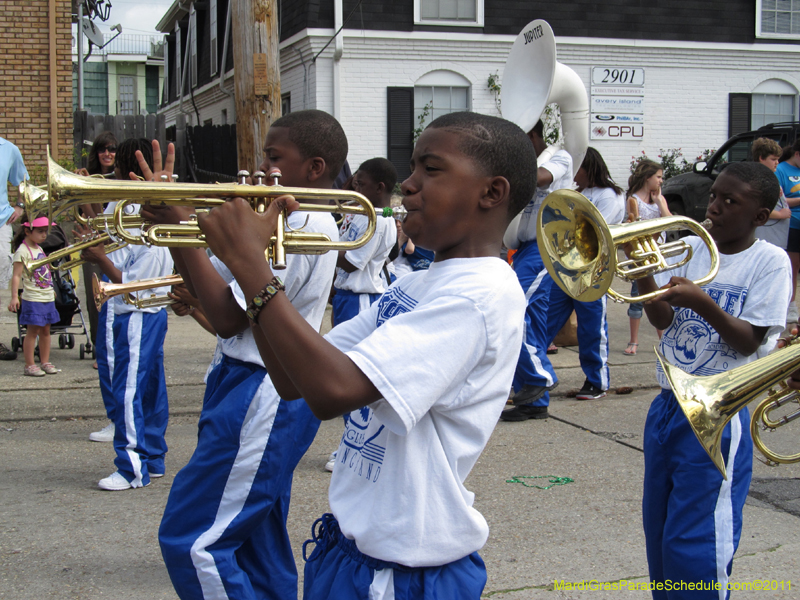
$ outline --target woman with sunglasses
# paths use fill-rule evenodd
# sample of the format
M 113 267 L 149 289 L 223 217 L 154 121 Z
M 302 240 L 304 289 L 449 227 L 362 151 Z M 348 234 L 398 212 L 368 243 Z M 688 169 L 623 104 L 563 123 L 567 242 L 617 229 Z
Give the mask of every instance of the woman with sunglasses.
M 113 176 L 116 162 L 117 140 L 113 133 L 109 131 L 104 131 L 96 137 L 89 151 L 87 168 L 82 168 L 75 172 L 82 175 L 88 176 L 92 175 Z M 86 297 L 92 299 L 92 278 L 95 273 L 99 276 L 103 274 L 96 265 L 87 262 L 83 264 L 82 273 Z M 89 301 L 86 306 L 89 319 L 90 338 L 93 346 L 96 342 L 96 333 L 98 326 L 98 312 L 94 302 Z M 92 441 L 111 441 L 113 437 L 113 426 L 107 427 L 91 435 Z M 79 207 L 86 217 L 95 217 L 103 212 L 103 204 L 92 204 Z M 92 367 L 97 368 L 96 360 Z

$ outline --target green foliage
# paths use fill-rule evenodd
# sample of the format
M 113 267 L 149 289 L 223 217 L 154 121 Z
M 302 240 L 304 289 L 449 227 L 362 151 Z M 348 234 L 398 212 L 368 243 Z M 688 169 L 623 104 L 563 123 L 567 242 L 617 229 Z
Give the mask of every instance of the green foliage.
M 498 72 L 493 73 L 488 76 L 487 86 L 490 91 L 494 96 L 496 106 L 499 114 L 501 112 L 501 99 L 500 95 L 501 89 L 501 85 L 499 82 L 499 76 Z
M 544 126 L 544 141 L 547 147 L 557 143 L 563 137 L 561 125 L 560 110 L 557 104 L 549 104 L 545 109 L 541 119 Z
M 30 178 L 30 183 L 37 186 L 42 186 L 47 185 L 47 169 L 46 165 L 37 164 L 28 169 L 28 173 Z M 63 158 L 56 161 L 61 167 L 71 172 L 75 171 L 76 168 L 74 158 Z
M 424 132 L 426 119 L 430 116 L 433 106 L 433 102 L 431 101 L 424 106 L 422 111 L 417 118 L 419 124 L 418 127 L 413 130 L 413 141 L 415 145 L 423 130 Z
M 691 171 L 693 163 L 688 162 L 682 153 L 681 149 L 665 149 L 661 148 L 656 160 L 651 158 L 662 165 L 664 180 L 666 180 L 677 175 Z M 640 156 L 633 156 L 630 165 L 630 172 L 633 173 L 640 162 L 649 158 L 643 150 Z M 707 161 L 710 156 L 716 151 L 712 149 L 704 149 L 699 157 L 695 161 Z

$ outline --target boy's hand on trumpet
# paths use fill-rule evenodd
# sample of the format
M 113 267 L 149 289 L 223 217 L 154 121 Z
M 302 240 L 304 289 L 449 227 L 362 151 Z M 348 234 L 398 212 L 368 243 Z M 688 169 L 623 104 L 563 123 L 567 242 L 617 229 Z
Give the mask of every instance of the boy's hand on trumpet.
M 146 203 L 141 206 L 141 216 L 147 221 L 156 224 L 164 224 L 175 225 L 185 223 L 190 220 L 191 215 L 197 211 L 194 207 L 187 206 L 159 205 Z
M 223 205 L 215 207 L 207 213 L 198 215 L 198 224 L 205 235 L 206 241 L 213 252 L 232 272 L 236 278 L 240 275 L 246 276 L 256 266 L 266 262 L 265 252 L 276 230 L 279 215 L 284 209 L 289 213 L 298 208 L 299 204 L 292 195 L 283 195 L 271 202 L 264 213 L 258 215 L 244 198 L 234 198 Z

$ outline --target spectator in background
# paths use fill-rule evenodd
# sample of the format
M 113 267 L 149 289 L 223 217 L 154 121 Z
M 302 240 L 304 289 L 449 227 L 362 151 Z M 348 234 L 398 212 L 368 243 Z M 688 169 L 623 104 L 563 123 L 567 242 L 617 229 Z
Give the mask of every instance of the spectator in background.
M 798 268 L 800 268 L 800 139 L 799 137 L 785 154 L 789 156 L 778 165 L 775 172 L 792 213 L 787 244 L 786 248 L 791 262 L 792 282 L 791 286 L 792 296 L 787 315 L 787 322 L 795 324 L 798 320 L 798 310 L 795 301 Z
M 11 225 L 17 221 L 24 213 L 24 207 L 19 196 L 14 207 L 10 205 L 8 198 L 7 183 L 17 186 L 29 177 L 19 150 L 15 145 L 0 136 L 0 176 L 4 183 L 0 188 L 0 290 L 6 290 L 12 275 L 12 260 L 11 243 L 13 235 Z M 17 358 L 17 353 L 0 343 L 0 360 L 13 360 Z M 16 289 L 11 294 L 16 295 Z
M 781 188 L 781 193 L 775 208 L 771 213 L 769 219 L 765 225 L 757 228 L 755 234 L 757 239 L 763 239 L 785 250 L 788 240 L 791 211 Z M 751 152 L 753 160 L 763 164 L 775 172 L 779 163 L 782 150 L 778 143 L 768 138 L 758 138 L 752 143 Z
M 114 173 L 118 141 L 111 131 L 104 131 L 96 137 L 89 151 L 87 167 L 79 169 L 75 172 L 85 176 L 98 175 L 106 176 Z M 97 265 L 87 262 L 82 266 L 82 275 L 85 293 L 87 298 L 91 298 L 93 293 L 92 288 L 93 275 L 102 276 L 102 272 Z M 87 302 L 86 306 L 89 322 L 90 340 L 94 347 L 96 343 L 96 334 L 98 327 L 98 310 L 93 302 Z M 80 210 L 84 216 L 92 218 L 103 213 L 103 205 L 99 204 L 81 205 Z M 92 367 L 97 368 L 96 360 Z

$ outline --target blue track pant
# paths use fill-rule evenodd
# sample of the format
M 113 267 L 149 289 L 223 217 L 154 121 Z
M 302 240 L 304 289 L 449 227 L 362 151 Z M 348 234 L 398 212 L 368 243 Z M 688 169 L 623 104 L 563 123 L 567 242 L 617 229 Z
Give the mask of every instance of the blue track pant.
M 209 375 L 199 426 L 197 447 L 189 462 L 175 477 L 159 532 L 162 554 L 177 594 L 181 599 L 289 600 L 297 597 L 297 571 L 286 527 L 293 471 L 313 440 L 320 423 L 303 400 L 285 401 L 279 398 L 264 368 L 225 356 Z
M 167 328 L 167 314 L 164 309 L 156 313 L 132 312 L 115 316 L 113 322 L 114 361 L 112 383 L 113 406 L 106 412 L 112 417 L 115 424 L 114 446 L 116 453 L 115 465 L 120 473 L 136 488 L 150 483 L 150 472 L 161 474 L 165 472 L 164 459 L 167 449 L 164 437 L 168 422 L 169 413 L 163 361 L 163 346 Z
M 114 354 L 113 331 L 114 312 L 110 309 L 109 302 L 105 302 L 99 312 L 95 348 L 101 394 L 106 410 L 109 419 L 114 422 L 114 411 L 116 404 L 113 399 L 112 388 L 111 384 L 114 370 Z
M 591 302 L 581 302 L 569 297 L 558 285 L 552 284 L 550 292 L 547 332 L 547 346 L 553 341 L 560 330 L 567 322 L 572 312 L 576 311 L 580 364 L 587 379 L 591 384 L 604 391 L 610 387 L 610 377 L 608 363 L 609 343 L 608 345 L 607 296 Z
M 376 294 L 356 293 L 348 290 L 336 289 L 332 302 L 332 308 L 333 326 L 338 325 L 351 319 L 367 308 L 379 298 L 382 294 Z
M 525 333 L 519 358 L 513 381 L 513 390 L 518 391 L 525 385 L 550 387 L 557 380 L 555 373 L 546 352 L 548 346 L 547 325 L 552 279 L 546 270 L 541 259 L 536 240 L 523 244 L 514 256 L 513 263 L 514 270 L 525 294 L 527 302 L 525 317 Z M 549 394 L 534 402 L 534 406 L 549 406 Z
M 749 414 L 746 408 L 737 413 L 725 428 L 721 446 L 728 478 L 724 480 L 694 435 L 684 414 L 670 390 L 663 390 L 651 405 L 645 424 L 644 441 L 645 473 L 644 477 L 643 516 L 648 564 L 652 582 L 670 582 L 673 586 L 682 582 L 703 582 L 707 590 L 702 592 L 685 590 L 653 591 L 654 599 L 705 599 L 724 600 L 734 554 L 739 542 L 742 526 L 742 514 L 752 474 L 752 441 L 749 430 Z M 720 583 L 720 591 L 714 590 L 714 582 Z
M 357 549 L 355 542 L 344 537 L 339 530 L 337 521 L 332 514 L 326 514 L 315 522 L 312 531 L 313 539 L 304 543 L 304 555 L 307 560 L 304 573 L 304 600 L 479 600 L 487 579 L 485 566 L 477 551 L 452 563 L 440 566 L 412 568 L 379 560 L 363 554 Z M 313 550 L 308 549 L 314 543 Z

